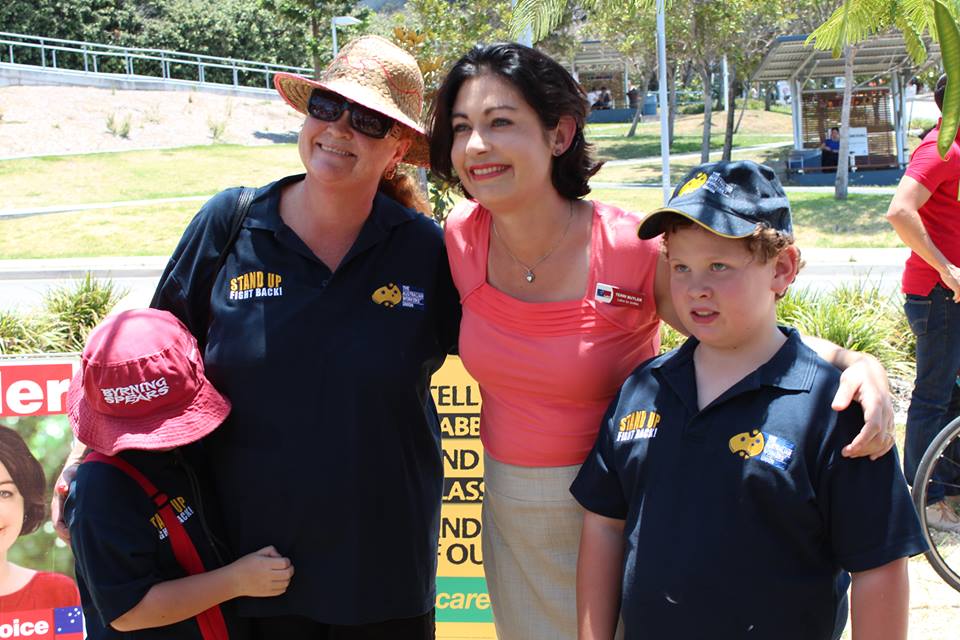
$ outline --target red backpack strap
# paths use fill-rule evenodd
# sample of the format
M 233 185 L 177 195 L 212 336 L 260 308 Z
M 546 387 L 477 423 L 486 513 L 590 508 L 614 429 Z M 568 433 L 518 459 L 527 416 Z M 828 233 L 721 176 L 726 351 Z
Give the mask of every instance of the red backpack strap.
M 158 490 L 146 476 L 132 465 L 120 458 L 104 455 L 97 452 L 91 452 L 85 457 L 84 462 L 98 462 L 110 465 L 122 471 L 139 484 L 144 491 L 155 504 L 167 531 L 173 553 L 179 565 L 190 575 L 195 575 L 206 571 L 195 545 L 175 513 L 166 494 Z M 203 640 L 229 640 L 226 624 L 220 607 L 216 605 L 200 613 L 196 617 Z

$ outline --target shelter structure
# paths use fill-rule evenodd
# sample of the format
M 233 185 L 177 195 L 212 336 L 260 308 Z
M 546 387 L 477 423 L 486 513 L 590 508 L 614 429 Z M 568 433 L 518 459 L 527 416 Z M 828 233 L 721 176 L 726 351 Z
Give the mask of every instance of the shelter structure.
M 865 79 L 853 88 L 850 118 L 850 142 L 854 165 L 858 168 L 870 168 L 903 170 L 907 161 L 907 142 L 906 87 L 913 76 L 940 61 L 940 48 L 929 40 L 924 41 L 928 52 L 927 61 L 918 69 L 909 55 L 902 35 L 897 32 L 870 37 L 858 45 L 853 64 L 854 78 Z M 807 35 L 790 35 L 777 38 L 752 78 L 753 82 L 788 82 L 791 96 L 794 146 L 789 168 L 816 171 L 819 166 L 819 145 L 829 136 L 830 128 L 840 123 L 843 94 L 844 57 L 834 58 L 831 52 L 806 45 Z M 824 78 L 833 80 L 834 88 L 822 88 Z
M 571 59 L 561 57 L 561 62 L 578 80 L 585 91 L 606 87 L 611 93 L 613 100 L 613 108 L 600 111 L 592 111 L 587 122 L 628 122 L 633 119 L 634 110 L 629 108 L 627 94 L 630 84 L 629 77 L 630 73 L 629 62 L 613 48 L 598 40 L 586 40 L 580 43 L 577 54 Z M 643 107 L 643 112 L 646 116 L 655 114 L 656 104 L 645 101 Z M 639 98 L 644 101 L 645 89 Z

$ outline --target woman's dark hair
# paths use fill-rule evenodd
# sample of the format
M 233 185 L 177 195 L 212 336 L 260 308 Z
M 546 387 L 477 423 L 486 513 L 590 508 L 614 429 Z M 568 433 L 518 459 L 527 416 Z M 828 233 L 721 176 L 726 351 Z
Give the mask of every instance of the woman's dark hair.
M 947 75 L 943 74 L 939 78 L 934 90 L 934 98 L 938 108 L 942 111 L 942 107 L 947 83 Z
M 46 480 L 42 466 L 33 455 L 20 435 L 15 430 L 0 425 L 0 462 L 4 465 L 17 489 L 24 498 L 24 518 L 20 535 L 25 535 L 36 531 L 45 519 L 45 490 Z
M 536 113 L 545 129 L 555 128 L 563 116 L 571 116 L 576 124 L 575 134 L 566 152 L 553 158 L 551 173 L 552 184 L 559 194 L 566 198 L 580 198 L 591 191 L 587 181 L 603 166 L 592 158 L 592 146 L 586 142 L 583 131 L 589 107 L 583 90 L 566 69 L 547 55 L 518 43 L 499 43 L 484 46 L 479 44 L 455 63 L 444 80 L 435 97 L 429 125 L 430 157 L 432 171 L 449 183 L 457 185 L 470 197 L 455 174 L 450 155 L 453 144 L 452 110 L 460 88 L 466 80 L 489 73 L 504 79 L 517 90 Z

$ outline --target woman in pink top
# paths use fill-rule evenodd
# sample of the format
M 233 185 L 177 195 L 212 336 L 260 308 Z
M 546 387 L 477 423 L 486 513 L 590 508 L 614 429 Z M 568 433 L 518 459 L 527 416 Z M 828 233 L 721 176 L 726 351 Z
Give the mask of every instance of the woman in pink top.
M 516 44 L 499 44 L 475 48 L 455 64 L 437 94 L 431 130 L 431 166 L 436 173 L 461 187 L 468 198 L 449 215 L 445 233 L 452 273 L 463 304 L 459 354 L 482 392 L 481 436 L 485 449 L 483 531 L 484 566 L 500 640 L 576 638 L 575 571 L 582 512 L 567 490 L 595 439 L 604 412 L 623 380 L 637 365 L 658 352 L 660 318 L 683 330 L 672 307 L 659 242 L 638 240 L 639 217 L 609 205 L 582 200 L 589 191 L 588 180 L 601 166 L 593 161 L 582 131 L 589 108 L 581 88 L 564 68 L 538 51 Z M 892 445 L 892 415 L 884 370 L 871 357 L 858 358 L 826 342 L 817 350 L 834 361 L 862 361 L 845 374 L 864 405 L 869 423 L 847 453 L 878 456 Z

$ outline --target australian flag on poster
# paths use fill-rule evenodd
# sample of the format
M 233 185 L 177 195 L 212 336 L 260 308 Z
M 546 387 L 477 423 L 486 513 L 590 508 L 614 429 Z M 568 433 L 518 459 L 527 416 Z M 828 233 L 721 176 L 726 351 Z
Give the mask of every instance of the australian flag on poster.
M 70 607 L 54 608 L 54 638 L 57 640 L 83 640 L 83 619 L 81 606 L 72 606 Z

